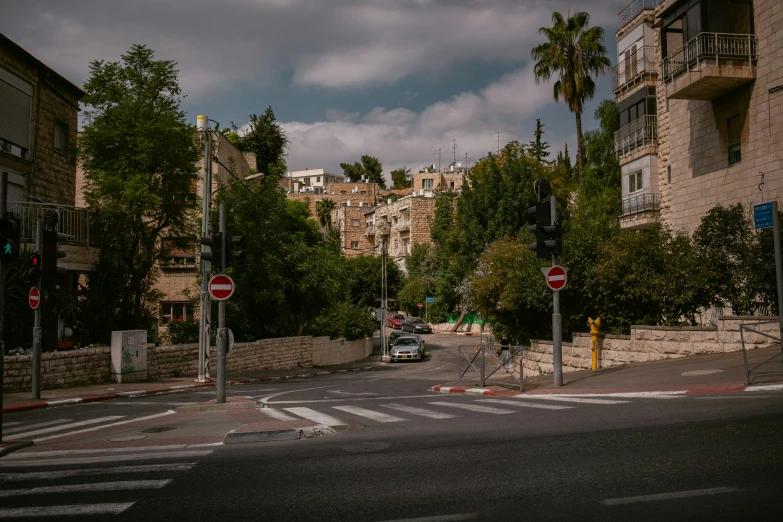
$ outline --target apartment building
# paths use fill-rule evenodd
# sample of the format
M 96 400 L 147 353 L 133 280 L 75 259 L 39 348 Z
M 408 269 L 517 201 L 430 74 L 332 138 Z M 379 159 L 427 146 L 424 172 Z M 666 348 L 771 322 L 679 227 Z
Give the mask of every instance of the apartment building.
M 395 201 L 389 200 L 379 206 L 365 210 L 364 214 L 365 228 L 365 235 L 368 241 L 375 249 L 375 253 L 386 252 L 405 271 L 405 258 L 411 253 L 411 248 L 417 244 L 432 244 L 430 229 L 435 211 L 435 198 L 428 196 L 407 196 Z
M 379 187 L 377 183 L 361 182 L 335 182 L 331 181 L 322 191 L 298 191 L 292 190 L 288 192 L 287 197 L 289 199 L 304 202 L 308 204 L 310 211 L 310 219 L 318 220 L 316 209 L 318 201 L 328 199 L 334 201 L 336 207 L 367 207 L 376 205 L 379 197 Z
M 298 193 L 314 193 L 319 194 L 326 193 L 330 183 L 343 183 L 346 177 L 342 174 L 336 174 L 325 172 L 324 169 L 315 169 L 311 170 L 307 169 L 302 171 L 295 171 L 287 173 L 288 184 L 292 191 Z
M 417 195 L 431 196 L 437 191 L 459 192 L 465 182 L 467 175 L 467 168 L 459 162 L 453 162 L 443 171 L 436 171 L 433 169 L 421 169 L 424 171 L 413 174 L 412 185 L 413 193 Z
M 372 238 L 366 234 L 367 227 L 366 222 L 366 213 L 373 207 L 362 206 L 342 206 L 335 208 L 332 212 L 332 226 L 339 231 L 342 251 L 346 257 L 354 257 L 364 255 L 374 255 L 378 253 Z
M 620 14 L 620 28 L 617 33 L 618 64 L 612 71 L 613 88 L 620 110 L 620 128 L 615 137 L 615 146 L 623 174 L 622 199 L 617 215 L 623 228 L 644 228 L 659 222 L 671 227 L 693 232 L 710 207 L 740 203 L 749 208 L 753 204 L 783 197 L 783 150 L 783 11 L 779 0 L 634 0 Z

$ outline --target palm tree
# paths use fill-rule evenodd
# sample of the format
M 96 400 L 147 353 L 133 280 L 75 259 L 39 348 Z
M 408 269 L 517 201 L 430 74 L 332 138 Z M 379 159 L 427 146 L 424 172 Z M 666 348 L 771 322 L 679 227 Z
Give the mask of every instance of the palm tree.
M 536 84 L 543 80 L 547 81 L 555 74 L 558 78 L 553 87 L 554 98 L 557 102 L 562 97 L 576 117 L 577 137 L 577 176 L 581 177 L 584 164 L 584 148 L 581 117 L 585 101 L 591 99 L 595 93 L 595 84 L 593 77 L 605 72 L 611 65 L 611 61 L 605 56 L 606 50 L 603 44 L 603 29 L 599 27 L 588 28 L 589 14 L 585 12 L 577 12 L 566 20 L 560 12 L 554 12 L 552 17 L 553 27 L 540 27 L 539 34 L 544 35 L 548 40 L 532 49 L 532 56 L 536 61 L 534 68 Z
M 316 212 L 325 240 L 331 227 L 331 212 L 336 207 L 334 200 L 328 198 L 320 200 L 316 203 Z

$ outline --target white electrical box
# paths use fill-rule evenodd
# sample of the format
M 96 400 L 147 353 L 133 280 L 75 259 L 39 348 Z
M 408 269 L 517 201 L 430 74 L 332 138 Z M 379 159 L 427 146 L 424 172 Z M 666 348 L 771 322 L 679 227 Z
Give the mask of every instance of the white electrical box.
M 113 382 L 134 382 L 147 380 L 147 330 L 132 330 L 130 331 L 112 331 L 111 358 L 111 374 Z

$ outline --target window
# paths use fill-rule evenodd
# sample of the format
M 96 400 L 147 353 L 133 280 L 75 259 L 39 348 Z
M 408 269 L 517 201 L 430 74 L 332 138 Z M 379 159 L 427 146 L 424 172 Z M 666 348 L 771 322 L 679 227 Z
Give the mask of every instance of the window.
M 348 193 L 344 190 L 341 190 L 340 193 L 342 195 L 344 195 Z
M 406 255 L 410 255 L 410 240 L 406 238 L 402 240 L 402 253 Z
M 316 178 L 316 182 L 319 183 L 321 182 L 321 177 L 319 176 L 317 177 Z
M 167 325 L 173 323 L 180 323 L 187 319 L 187 303 L 163 302 L 165 303 L 161 303 L 161 325 Z
M 0 67 L 0 150 L 24 159 L 29 159 L 32 98 L 33 90 L 31 85 L 4 69 Z
M 667 180 L 670 185 L 671 183 L 671 165 L 667 166 Z
M 637 192 L 643 188 L 642 171 L 639 171 L 632 173 L 628 176 L 629 188 L 629 193 Z
M 432 190 L 434 186 L 434 180 L 432 179 L 423 179 L 422 182 L 422 188 L 425 190 Z
M 456 182 L 452 181 L 450 183 L 450 190 L 452 190 L 453 191 L 455 187 L 455 183 Z
M 351 226 L 355 227 L 359 227 L 360 225 L 360 220 L 358 219 L 351 219 Z
M 359 247 L 359 241 L 351 241 L 351 248 L 354 249 L 358 249 Z
M 309 177 L 305 177 L 304 179 L 303 177 L 303 182 L 304 184 L 308 184 L 310 183 L 310 179 Z
M 727 119 L 728 148 L 729 160 L 729 166 L 741 162 L 741 135 L 742 129 L 740 115 L 738 114 Z
M 65 155 L 66 151 L 68 142 L 68 125 L 60 120 L 55 120 L 54 129 L 54 150 Z

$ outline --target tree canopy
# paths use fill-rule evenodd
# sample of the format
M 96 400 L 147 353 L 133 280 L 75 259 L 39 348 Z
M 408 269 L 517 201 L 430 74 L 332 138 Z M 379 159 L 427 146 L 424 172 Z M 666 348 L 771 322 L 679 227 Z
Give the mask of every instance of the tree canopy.
M 404 165 L 403 167 L 396 169 L 392 170 L 390 174 L 393 184 L 391 188 L 395 190 L 410 188 L 412 184 L 411 169 L 407 169 Z
M 352 182 L 359 182 L 362 176 L 366 176 L 367 180 L 372 183 L 376 183 L 382 188 L 386 188 L 386 184 L 382 174 L 383 169 L 380 160 L 375 157 L 367 155 L 362 155 L 361 162 L 347 163 L 341 163 L 340 166 L 343 170 L 345 176 Z

